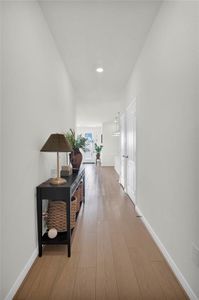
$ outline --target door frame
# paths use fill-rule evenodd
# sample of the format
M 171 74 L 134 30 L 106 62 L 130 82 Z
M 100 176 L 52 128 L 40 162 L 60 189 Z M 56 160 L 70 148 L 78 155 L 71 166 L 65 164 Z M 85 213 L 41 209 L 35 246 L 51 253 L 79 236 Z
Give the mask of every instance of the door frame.
M 126 155 L 126 110 L 120 115 L 120 177 L 119 182 L 126 193 L 127 174 L 126 175 L 127 168 L 126 159 L 124 159 Z M 121 142 L 122 136 L 122 134 L 124 134 L 124 151 L 125 153 L 122 153 L 122 145 L 121 147 L 122 141 Z M 123 127 L 124 132 L 122 133 L 121 131 L 122 127 L 121 125 L 123 121 Z M 124 167 L 123 172 L 123 179 L 122 176 L 122 167 Z M 124 166 L 122 163 L 123 160 Z
M 137 199 L 136 201 L 137 183 L 137 127 L 136 108 L 136 97 L 134 97 L 130 103 L 128 105 L 125 110 L 121 115 L 121 119 L 122 118 L 124 118 L 124 149 L 125 153 L 122 153 L 121 145 L 120 148 L 120 152 L 121 150 L 120 157 L 121 161 L 120 164 L 122 169 L 122 160 L 125 156 L 126 158 L 124 161 L 124 185 L 122 182 L 121 178 L 121 174 L 122 170 L 120 168 L 120 183 L 122 186 L 126 194 L 127 194 L 134 204 L 136 207 Z M 134 146 L 134 150 L 133 148 L 134 153 L 135 161 L 134 159 L 135 165 L 135 177 L 134 175 L 135 181 L 135 189 L 133 193 L 133 198 L 128 194 L 127 187 L 127 175 L 128 177 L 127 170 L 128 159 L 127 146 L 127 111 L 133 106 L 135 117 L 134 123 L 135 127 L 134 132 L 135 136 L 134 137 L 135 141 Z M 122 121 L 120 118 L 120 122 L 122 122 Z
M 135 187 L 134 185 L 135 190 L 133 192 L 133 198 L 128 194 L 127 185 L 127 181 L 126 184 L 126 192 L 136 207 L 137 200 L 136 202 L 137 183 L 137 122 L 136 105 L 136 97 L 134 97 L 131 102 L 130 102 L 126 108 L 126 112 L 130 109 L 132 110 L 135 116 L 135 117 L 132 130 L 134 130 L 134 140 L 133 149 L 134 165 L 135 163 L 134 178 L 135 182 L 134 183 Z M 127 157 L 126 168 L 126 182 L 127 180 L 128 173 L 127 175 L 128 158 Z M 125 113 L 126 119 L 126 123 L 127 121 L 127 116 Z M 126 126 L 126 135 L 127 133 L 127 124 Z M 128 153 L 127 154 L 128 156 Z

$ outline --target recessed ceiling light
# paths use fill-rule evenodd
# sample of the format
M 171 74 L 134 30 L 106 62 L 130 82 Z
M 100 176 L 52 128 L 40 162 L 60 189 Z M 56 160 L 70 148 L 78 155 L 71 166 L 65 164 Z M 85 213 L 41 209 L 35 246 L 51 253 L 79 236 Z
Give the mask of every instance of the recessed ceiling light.
M 99 67 L 95 70 L 99 73 L 101 73 L 105 70 L 101 67 Z

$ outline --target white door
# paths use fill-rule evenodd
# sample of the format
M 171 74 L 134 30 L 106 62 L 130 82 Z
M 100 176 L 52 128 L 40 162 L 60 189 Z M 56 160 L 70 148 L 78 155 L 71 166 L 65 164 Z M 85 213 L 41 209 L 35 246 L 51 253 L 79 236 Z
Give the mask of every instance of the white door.
M 120 158 L 121 164 L 120 169 L 121 167 L 120 174 L 120 183 L 123 187 L 126 192 L 126 118 L 125 113 L 121 115 L 120 122 L 120 146 L 121 144 L 120 151 Z
M 128 107 L 126 111 L 126 169 L 127 167 L 126 174 L 126 191 L 127 193 L 135 204 L 136 194 L 136 104 L 135 99 Z

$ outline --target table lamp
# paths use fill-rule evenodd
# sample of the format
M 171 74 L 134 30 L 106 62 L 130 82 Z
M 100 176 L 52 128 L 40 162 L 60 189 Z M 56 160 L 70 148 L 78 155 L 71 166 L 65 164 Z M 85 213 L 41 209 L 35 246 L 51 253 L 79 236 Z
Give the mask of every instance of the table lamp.
M 71 152 L 72 150 L 72 148 L 69 143 L 65 136 L 62 134 L 51 134 L 46 142 L 40 151 L 43 152 L 57 152 L 57 176 L 56 178 L 52 178 L 50 181 L 51 184 L 56 185 L 64 184 L 66 181 L 65 179 L 60 177 L 59 164 L 59 152 Z

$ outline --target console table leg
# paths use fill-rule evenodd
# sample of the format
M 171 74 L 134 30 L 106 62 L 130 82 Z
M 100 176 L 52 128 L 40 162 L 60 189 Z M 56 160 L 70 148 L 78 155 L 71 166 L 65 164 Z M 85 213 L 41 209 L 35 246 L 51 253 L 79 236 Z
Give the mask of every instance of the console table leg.
M 67 198 L 66 204 L 67 212 L 66 211 L 67 217 L 67 237 L 68 253 L 68 257 L 71 257 L 71 226 L 70 222 L 71 210 L 71 194 L 68 200 Z
M 42 203 L 40 195 L 40 193 L 41 192 L 37 191 L 37 218 L 38 224 L 37 222 L 38 226 L 38 241 L 39 253 L 39 257 L 43 256 L 42 255 Z
M 71 244 L 68 244 L 68 257 L 71 257 Z
M 42 255 L 42 245 L 39 245 L 39 257 L 43 256 Z

